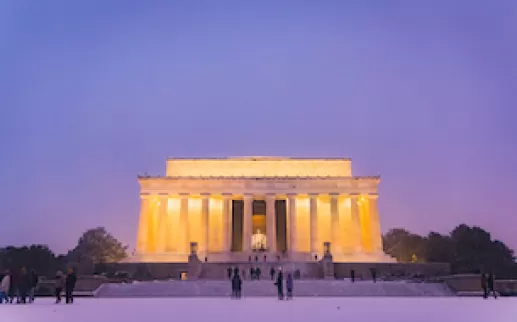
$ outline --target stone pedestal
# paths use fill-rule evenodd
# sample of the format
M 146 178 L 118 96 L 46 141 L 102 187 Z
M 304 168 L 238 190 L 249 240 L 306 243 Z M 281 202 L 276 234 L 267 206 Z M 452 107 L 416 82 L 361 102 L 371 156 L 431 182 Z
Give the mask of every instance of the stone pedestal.
M 188 258 L 188 268 L 187 279 L 191 280 L 195 280 L 199 278 L 202 268 L 202 263 L 199 259 L 197 255 L 197 242 L 191 242 L 190 245 L 190 254 Z
M 325 242 L 324 245 L 324 255 L 321 261 L 320 262 L 321 268 L 322 266 L 323 275 L 324 279 L 333 279 L 335 278 L 334 273 L 334 269 L 333 260 L 330 247 L 331 243 L 329 242 Z

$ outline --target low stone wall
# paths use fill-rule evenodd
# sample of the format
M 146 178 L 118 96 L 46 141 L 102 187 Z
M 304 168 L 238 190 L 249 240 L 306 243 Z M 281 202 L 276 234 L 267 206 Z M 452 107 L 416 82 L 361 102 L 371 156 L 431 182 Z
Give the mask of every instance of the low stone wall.
M 482 295 L 481 278 L 480 274 L 463 274 L 459 275 L 448 276 L 443 278 L 444 282 L 454 291 L 459 295 Z M 495 290 L 502 295 L 517 296 L 517 280 L 495 280 Z
M 86 296 L 93 296 L 93 292 L 101 285 L 105 283 L 110 282 L 110 280 L 104 277 L 100 276 L 79 276 L 77 280 L 75 289 L 74 294 L 77 296 L 81 295 Z M 54 296 L 55 292 L 55 280 L 51 279 L 40 281 L 34 293 L 38 296 Z
M 106 271 L 112 274 L 118 272 L 127 272 L 131 279 L 141 280 L 164 279 L 181 279 L 181 274 L 188 271 L 188 263 L 111 263 L 106 265 Z
M 380 278 L 387 275 L 405 277 L 417 275 L 421 275 L 427 277 L 432 277 L 445 276 L 450 274 L 450 266 L 446 263 L 334 263 L 334 272 L 337 278 L 349 278 L 352 270 L 354 270 L 356 278 L 371 279 L 371 268 L 375 269 L 378 278 Z
M 371 268 L 375 269 L 379 278 L 387 275 L 405 277 L 417 275 L 422 275 L 426 277 L 446 276 L 450 274 L 450 269 L 448 264 L 444 263 L 333 263 L 335 277 L 339 279 L 345 278 L 349 278 L 351 270 L 355 270 L 356 278 L 371 279 Z M 282 262 L 251 262 L 229 263 L 202 263 L 200 278 L 211 279 L 218 279 L 225 278 L 226 274 L 226 269 L 230 266 L 237 266 L 248 273 L 251 267 L 260 267 L 263 276 L 267 276 L 271 266 L 278 268 L 278 266 L 283 266 L 285 270 L 299 270 L 302 279 L 314 279 L 323 278 L 320 265 L 316 262 L 300 262 L 294 263 L 280 261 Z M 188 272 L 188 263 L 115 263 L 107 265 L 106 271 L 112 274 L 119 271 L 127 272 L 130 278 L 138 280 L 167 279 L 180 279 L 182 273 Z

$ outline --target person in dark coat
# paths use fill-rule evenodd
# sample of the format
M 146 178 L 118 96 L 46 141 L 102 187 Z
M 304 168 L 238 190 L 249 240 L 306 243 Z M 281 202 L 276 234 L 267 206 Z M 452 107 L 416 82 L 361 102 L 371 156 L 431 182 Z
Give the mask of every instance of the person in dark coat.
M 19 303 L 25 304 L 26 303 L 31 284 L 31 278 L 24 266 L 20 271 L 21 273 L 19 277 L 18 286 L 19 299 Z
M 488 289 L 487 297 L 492 293 L 495 299 L 497 296 L 495 289 L 495 276 L 490 272 L 488 275 L 487 279 L 487 283 Z
M 375 268 L 372 268 L 370 269 L 373 282 L 376 283 L 376 281 L 377 273 Z
M 275 274 L 275 270 L 274 267 L 271 267 L 269 272 L 270 274 L 271 279 L 273 282 Z
M 20 300 L 18 288 L 20 276 L 18 270 L 14 269 L 11 272 L 11 281 L 8 294 L 9 298 L 9 303 L 13 303 L 14 299 L 15 297 L 16 299 L 16 303 L 20 303 Z
M 353 268 L 350 272 L 350 274 L 351 282 L 355 282 L 355 271 Z
M 255 270 L 252 266 L 250 269 L 250 279 L 253 280 L 255 279 Z
M 242 281 L 239 275 L 235 273 L 232 279 L 232 298 L 236 299 L 240 299 L 241 298 L 242 282 Z
M 283 274 L 281 269 L 279 269 L 276 280 L 275 284 L 277 287 L 277 291 L 279 301 L 284 299 L 283 286 Z
M 287 295 L 286 299 L 292 299 L 293 283 L 293 277 L 291 273 L 288 273 L 287 276 L 286 281 L 286 285 Z
M 261 272 L 260 268 L 258 266 L 255 270 L 255 276 L 257 280 L 260 280 Z
M 483 291 L 483 297 L 486 299 L 488 296 L 488 278 L 486 273 L 482 273 L 481 276 L 481 287 Z
M 74 291 L 77 279 L 76 275 L 73 269 L 69 268 L 65 284 L 65 291 L 66 303 L 68 304 L 72 304 L 73 302 L 73 291 Z
M 233 271 L 231 267 L 228 267 L 227 272 L 228 279 L 231 280 L 232 278 L 232 273 Z
M 39 280 L 39 276 L 37 274 L 34 269 L 30 271 L 29 277 L 30 275 L 30 286 L 28 294 L 29 298 L 29 303 L 33 303 L 34 302 L 35 294 L 35 290 L 37 286 Z

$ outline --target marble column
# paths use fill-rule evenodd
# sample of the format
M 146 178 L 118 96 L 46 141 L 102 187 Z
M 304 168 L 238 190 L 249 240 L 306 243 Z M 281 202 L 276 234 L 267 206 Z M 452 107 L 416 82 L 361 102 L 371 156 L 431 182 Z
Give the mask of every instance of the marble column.
M 339 243 L 340 237 L 339 221 L 338 198 L 339 194 L 330 194 L 330 204 L 331 226 L 331 252 L 338 253 L 341 251 L 340 242 Z
M 202 200 L 201 205 L 201 216 L 202 228 L 204 233 L 203 235 L 203 239 L 200 244 L 200 253 L 207 254 L 209 249 L 209 202 L 210 194 L 202 194 L 201 196 Z
M 230 207 L 231 195 L 227 194 L 223 194 L 222 205 L 222 216 L 223 238 L 223 252 L 230 252 L 231 248 L 231 218 Z
M 276 252 L 276 225 L 275 202 L 276 200 L 275 195 L 267 195 L 266 198 L 266 242 L 268 251 L 272 252 Z
M 158 216 L 160 203 L 159 201 L 159 197 L 155 195 L 152 195 L 149 200 L 150 204 L 149 207 L 147 227 L 148 232 L 147 236 L 146 253 L 152 254 L 157 252 L 158 248 Z
M 288 201 L 289 223 L 289 244 L 288 248 L 290 252 L 291 253 L 295 253 L 297 249 L 296 240 L 296 231 L 297 233 L 296 224 L 296 195 L 288 195 Z
M 352 223 L 351 232 L 351 237 L 353 246 L 353 250 L 358 253 L 362 252 L 362 239 L 361 224 L 359 211 L 358 206 L 358 199 L 356 195 L 352 195 L 350 197 L 351 225 Z
M 319 252 L 320 245 L 319 241 L 318 230 L 318 221 L 317 210 L 318 194 L 312 194 L 309 196 L 310 200 L 310 247 L 311 253 L 315 254 Z
M 378 253 L 383 253 L 382 236 L 379 217 L 378 212 L 378 196 L 370 195 L 368 199 L 369 201 L 369 210 L 371 222 L 371 228 L 372 240 L 373 252 Z
M 180 227 L 182 239 L 181 237 L 181 248 L 182 253 L 186 254 L 190 254 L 190 234 L 189 232 L 190 228 L 188 214 L 188 202 L 189 194 L 181 194 L 180 197 Z
M 243 226 L 243 252 L 250 252 L 251 250 L 252 223 L 253 201 L 253 195 L 244 195 L 244 203 Z
M 158 210 L 158 216 L 157 220 L 158 224 L 157 245 L 157 252 L 162 253 L 166 252 L 167 241 L 168 233 L 169 233 L 168 228 L 167 222 L 168 200 L 168 195 L 160 195 Z
M 142 254 L 146 252 L 147 248 L 147 242 L 149 230 L 149 216 L 150 218 L 149 209 L 149 196 L 145 195 L 140 195 L 141 202 L 139 220 L 137 239 L 136 252 L 138 254 Z

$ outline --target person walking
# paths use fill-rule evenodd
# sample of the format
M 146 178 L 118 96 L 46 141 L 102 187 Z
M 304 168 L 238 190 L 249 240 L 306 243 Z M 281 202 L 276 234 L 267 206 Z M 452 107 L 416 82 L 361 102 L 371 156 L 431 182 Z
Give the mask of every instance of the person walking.
M 18 301 L 23 304 L 25 304 L 26 303 L 31 283 L 30 276 L 27 271 L 25 267 L 21 267 L 21 272 L 18 283 L 18 291 L 20 300 Z
M 11 274 L 10 285 L 8 293 L 9 299 L 9 303 L 13 303 L 14 299 L 15 297 L 16 299 L 16 303 L 20 303 L 19 290 L 18 292 L 19 275 L 20 277 L 19 273 L 16 269 L 12 269 Z
M 260 280 L 261 274 L 261 270 L 258 266 L 255 270 L 256 279 L 259 280 Z
M 373 282 L 376 283 L 377 277 L 377 272 L 375 268 L 372 268 L 370 269 Z
M 0 304 L 3 303 L 4 299 L 6 304 L 9 303 L 9 299 L 8 295 L 10 288 L 11 281 L 11 277 L 9 271 L 7 270 L 1 280 L 0 285 Z
M 487 279 L 487 283 L 488 289 L 487 297 L 492 293 L 495 299 L 496 297 L 497 299 L 497 294 L 495 290 L 495 277 L 493 273 L 491 271 L 488 275 Z
M 68 272 L 65 284 L 65 293 L 66 303 L 68 304 L 72 304 L 73 302 L 73 291 L 74 291 L 77 279 L 76 275 L 73 269 L 69 267 Z
M 231 280 L 232 278 L 232 273 L 233 271 L 231 267 L 229 267 L 228 266 L 227 271 L 228 280 Z
M 488 296 L 488 278 L 486 273 L 482 273 L 481 276 L 481 287 L 483 291 L 483 298 L 485 298 L 485 300 Z
M 35 271 L 36 270 L 32 269 L 29 275 L 30 277 L 30 282 L 28 295 L 29 297 L 29 303 L 33 303 L 35 298 L 35 291 L 39 281 L 39 277 Z
M 232 298 L 236 299 L 240 299 L 241 297 L 242 285 L 242 281 L 238 273 L 236 275 L 235 273 L 232 279 Z
M 286 280 L 286 285 L 287 295 L 286 299 L 292 299 L 293 295 L 292 296 L 293 286 L 293 277 L 291 273 L 288 273 Z
M 279 301 L 284 299 L 283 288 L 283 274 L 281 268 L 279 268 L 277 275 L 276 281 L 274 285 L 278 286 L 277 287 L 277 291 Z
M 273 281 L 274 279 L 275 274 L 275 270 L 274 267 L 271 267 L 269 272 L 271 280 Z
M 61 302 L 61 294 L 65 286 L 65 278 L 63 273 L 61 272 L 63 271 L 57 271 L 55 279 L 55 295 L 56 299 L 55 303 L 57 304 Z

